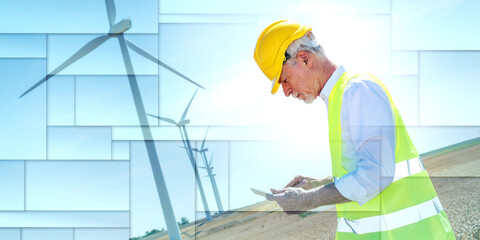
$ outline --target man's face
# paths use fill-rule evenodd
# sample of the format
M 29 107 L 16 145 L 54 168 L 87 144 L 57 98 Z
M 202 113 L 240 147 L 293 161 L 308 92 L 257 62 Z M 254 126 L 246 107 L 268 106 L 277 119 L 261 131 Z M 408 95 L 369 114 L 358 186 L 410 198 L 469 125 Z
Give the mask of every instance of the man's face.
M 280 77 L 279 81 L 286 97 L 292 96 L 301 100 L 308 104 L 312 103 L 316 98 L 318 94 L 317 92 L 318 84 L 315 78 L 315 74 L 311 69 L 306 62 L 301 59 L 297 58 L 293 58 L 284 63 Z

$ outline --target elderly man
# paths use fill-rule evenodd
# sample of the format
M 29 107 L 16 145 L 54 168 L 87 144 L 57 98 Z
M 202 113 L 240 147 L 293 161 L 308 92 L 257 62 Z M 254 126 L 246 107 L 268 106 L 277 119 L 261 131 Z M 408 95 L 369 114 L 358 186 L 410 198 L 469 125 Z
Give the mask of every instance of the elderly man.
M 277 201 L 284 211 L 288 213 L 306 211 L 323 205 L 336 204 L 338 219 L 336 239 L 455 239 L 449 222 L 421 160 L 406 130 L 399 113 L 386 89 L 379 80 L 368 74 L 354 74 L 346 71 L 343 66 L 338 66 L 327 58 L 322 48 L 316 41 L 311 28 L 292 21 L 279 21 L 268 26 L 259 37 L 255 48 L 254 59 L 262 71 L 272 82 L 271 94 L 275 94 L 281 84 L 285 96 L 292 96 L 310 104 L 320 95 L 328 108 L 329 135 L 332 169 L 332 176 L 319 179 L 301 176 L 297 176 L 281 190 L 271 189 L 272 193 L 266 196 L 268 200 Z

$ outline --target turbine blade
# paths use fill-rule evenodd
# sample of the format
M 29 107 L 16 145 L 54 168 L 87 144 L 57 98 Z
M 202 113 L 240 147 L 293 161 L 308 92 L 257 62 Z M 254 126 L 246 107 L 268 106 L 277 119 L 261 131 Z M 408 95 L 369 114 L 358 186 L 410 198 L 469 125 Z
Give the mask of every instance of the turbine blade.
M 148 115 L 155 118 L 159 119 L 172 124 L 177 125 L 177 124 L 174 120 L 167 118 L 162 117 L 150 114 L 146 114 Z
M 184 112 L 182 116 L 180 121 L 183 121 L 184 120 L 186 116 L 190 106 L 195 96 L 198 91 L 198 87 L 191 99 Z
M 128 46 L 134 51 L 148 59 L 172 72 L 186 80 L 199 87 L 203 89 L 205 89 L 205 88 L 192 80 L 174 69 L 148 53 L 137 45 L 130 41 L 126 39 L 127 43 L 127 47 Z
M 159 119 L 172 124 L 176 125 L 176 122 L 173 120 L 168 118 L 160 117 L 159 118 Z
M 40 85 L 45 82 L 50 78 L 52 77 L 52 75 L 48 75 L 46 76 L 36 83 L 26 91 L 19 96 L 19 98 L 21 98 L 25 95 L 29 93 L 31 91 L 36 88 Z
M 207 129 L 207 131 L 206 131 L 204 139 L 201 146 L 201 149 L 204 150 L 204 146 L 207 134 L 208 134 L 208 132 L 210 125 Z
M 210 160 L 208 164 L 209 168 L 210 167 L 213 159 L 213 156 L 215 152 L 215 149 L 212 153 Z M 213 167 L 212 168 L 213 170 Z
M 196 148 L 192 148 L 193 151 L 199 152 L 201 151 Z M 179 148 L 188 149 L 186 147 L 182 146 L 178 146 Z
M 50 78 L 73 63 L 89 53 L 93 50 L 99 46 L 111 37 L 111 35 L 105 35 L 96 38 L 92 40 L 75 53 L 63 63 L 46 76 L 39 81 L 22 94 L 19 98 L 23 97 L 25 95 L 36 88 L 37 87 L 45 82 Z
M 198 166 L 198 167 L 203 169 L 207 169 L 207 168 L 202 166 Z
M 106 0 L 106 6 L 108 18 L 110 27 L 114 25 L 115 23 L 116 14 L 116 10 L 115 5 L 113 0 Z

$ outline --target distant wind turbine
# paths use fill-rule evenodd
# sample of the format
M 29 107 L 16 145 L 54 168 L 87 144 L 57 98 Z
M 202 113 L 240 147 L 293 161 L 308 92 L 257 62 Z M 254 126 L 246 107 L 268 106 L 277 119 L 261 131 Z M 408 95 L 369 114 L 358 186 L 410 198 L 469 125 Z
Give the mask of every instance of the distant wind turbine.
M 206 89 L 153 56 L 132 42 L 124 38 L 124 33 L 131 28 L 131 21 L 128 19 L 124 19 L 116 23 L 116 8 L 113 0 L 105 0 L 110 29 L 107 34 L 96 38 L 87 43 L 63 63 L 18 97 L 21 98 L 39 86 L 58 73 L 95 49 L 106 41 L 111 38 L 118 38 L 131 89 L 138 116 L 151 165 L 156 185 L 167 227 L 170 240 L 182 240 L 181 235 L 177 224 L 175 218 L 166 186 L 156 150 L 148 123 L 143 102 L 141 97 L 130 56 L 128 50 L 128 46 L 132 50 L 150 60 L 165 68 L 186 80 L 196 85 L 201 88 Z
M 194 171 L 196 180 L 202 200 L 204 208 L 206 213 L 206 217 L 207 221 L 211 221 L 211 215 L 209 210 L 202 183 L 199 175 L 198 170 L 188 135 L 186 129 L 185 125 L 189 123 L 191 120 L 185 119 L 190 106 L 198 90 L 198 87 L 191 99 L 183 113 L 179 121 L 177 122 L 172 119 L 159 116 L 151 115 L 153 114 L 147 114 L 150 116 L 161 120 L 175 125 L 179 128 L 184 146 L 185 149 Z
M 209 128 L 207 128 L 207 132 L 206 130 L 205 136 L 200 149 L 194 148 L 193 150 L 200 153 L 204 162 L 205 166 L 199 166 L 199 168 L 206 169 L 211 182 L 218 208 L 220 213 L 223 213 L 224 211 L 217 186 L 215 179 L 216 174 L 212 174 L 213 167 L 211 163 L 212 163 L 214 151 L 211 156 L 210 160 L 209 162 L 206 155 L 206 151 L 208 151 L 208 148 L 205 148 L 205 143 Z

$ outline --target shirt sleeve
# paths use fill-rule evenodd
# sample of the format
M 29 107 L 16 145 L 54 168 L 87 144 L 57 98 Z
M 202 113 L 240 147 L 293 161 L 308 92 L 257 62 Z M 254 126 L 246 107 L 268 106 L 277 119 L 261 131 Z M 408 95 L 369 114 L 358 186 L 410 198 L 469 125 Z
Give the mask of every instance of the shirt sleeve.
M 342 140 L 352 145 L 355 151 L 356 169 L 341 177 L 335 182 L 335 186 L 343 196 L 350 200 L 355 201 L 362 205 L 369 201 L 391 184 L 395 170 L 395 149 L 396 145 L 394 120 L 389 99 L 382 87 L 375 83 L 369 80 L 359 79 L 352 79 L 346 87 L 342 102 L 341 120 L 342 130 L 347 133 L 348 139 L 345 139 L 342 133 Z

